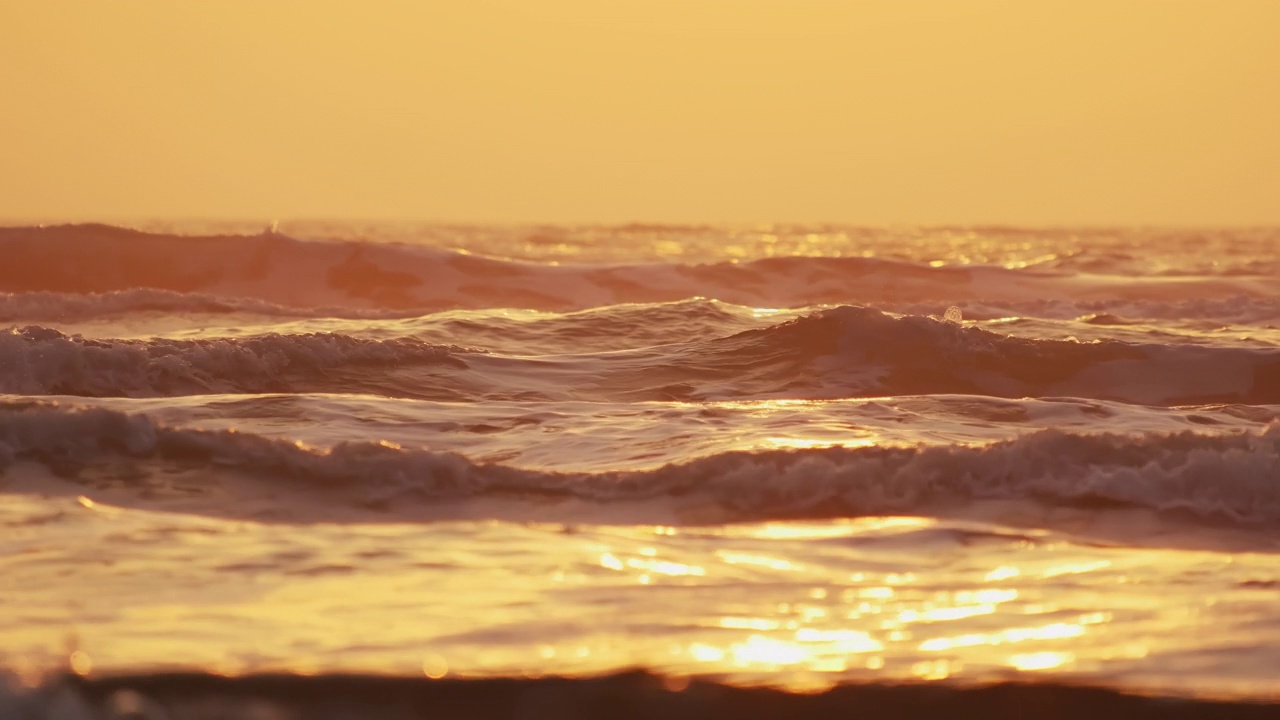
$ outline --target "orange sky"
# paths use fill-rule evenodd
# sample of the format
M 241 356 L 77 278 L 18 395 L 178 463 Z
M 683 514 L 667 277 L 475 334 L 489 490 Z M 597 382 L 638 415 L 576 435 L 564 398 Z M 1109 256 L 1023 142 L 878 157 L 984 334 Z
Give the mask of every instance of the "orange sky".
M 4 0 L 0 17 L 0 217 L 45 219 L 362 217 L 491 222 L 750 221 L 834 221 L 858 223 L 1280 223 L 1280 3 L 1275 0 L 660 0 Z

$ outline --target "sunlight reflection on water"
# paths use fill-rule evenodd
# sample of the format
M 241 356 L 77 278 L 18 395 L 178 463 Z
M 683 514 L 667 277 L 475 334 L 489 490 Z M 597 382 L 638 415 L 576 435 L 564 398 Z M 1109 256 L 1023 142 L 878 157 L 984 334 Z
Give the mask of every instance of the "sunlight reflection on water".
M 1167 659 L 1199 652 L 1210 635 L 1216 643 L 1280 641 L 1269 600 L 1249 583 L 1275 572 L 1267 556 L 1204 551 L 1080 546 L 1028 532 L 913 516 L 710 526 L 579 526 L 485 521 L 414 525 L 318 525 L 298 528 L 118 509 L 106 514 L 68 498 L 80 514 L 79 536 L 94 543 L 65 542 L 33 564 L 8 563 L 14 589 L 0 603 L 49 609 L 3 629 L 8 652 L 67 665 L 61 621 L 75 599 L 50 591 L 43 574 L 59 571 L 61 553 L 95 592 L 93 614 L 80 614 L 78 667 L 97 673 L 136 667 L 157 657 L 232 674 L 275 669 L 309 673 L 336 670 L 467 676 L 525 674 L 535 656 L 538 674 L 584 674 L 641 666 L 676 675 L 711 674 L 746 683 L 764 682 L 808 690 L 851 679 L 989 679 L 1027 672 L 1120 676 L 1132 685 L 1174 686 L 1181 668 Z M 1209 653 L 1197 662 L 1197 678 L 1216 678 L 1222 687 L 1258 687 L 1267 660 Z M 83 560 L 96 547 L 126 544 L 162 528 L 166 539 L 143 559 L 105 566 Z M 54 531 L 60 520 L 54 517 L 26 533 Z

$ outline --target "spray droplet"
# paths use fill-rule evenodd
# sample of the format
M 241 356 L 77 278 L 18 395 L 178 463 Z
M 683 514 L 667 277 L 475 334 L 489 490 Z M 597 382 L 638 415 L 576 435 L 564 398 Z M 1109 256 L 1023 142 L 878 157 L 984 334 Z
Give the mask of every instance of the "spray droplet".
M 948 322 L 961 323 L 963 319 L 962 310 L 956 306 L 952 306 L 947 308 L 944 315 L 944 320 Z

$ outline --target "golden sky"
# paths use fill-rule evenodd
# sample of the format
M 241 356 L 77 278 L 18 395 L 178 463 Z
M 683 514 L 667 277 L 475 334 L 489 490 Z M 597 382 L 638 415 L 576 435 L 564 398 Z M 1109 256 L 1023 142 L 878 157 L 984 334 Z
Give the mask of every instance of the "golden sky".
M 0 216 L 44 219 L 357 217 L 489 222 L 776 221 L 876 223 L 1163 224 L 1280 223 L 1280 0 L 0 0 Z

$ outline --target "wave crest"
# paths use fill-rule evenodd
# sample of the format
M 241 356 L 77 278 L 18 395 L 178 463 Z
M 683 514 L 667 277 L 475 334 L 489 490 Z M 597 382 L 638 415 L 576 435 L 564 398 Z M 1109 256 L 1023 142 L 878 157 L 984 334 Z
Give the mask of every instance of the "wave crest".
M 0 333 L 0 363 L 9 370 L 0 377 L 0 392 L 132 397 L 237 392 L 362 393 L 435 400 L 532 399 L 644 400 L 823 399 L 944 393 L 1018 397 L 1070 396 L 1158 405 L 1225 403 L 1280 404 L 1280 349 L 1069 341 L 1019 338 L 921 316 L 894 317 L 869 308 L 848 306 L 829 309 L 773 326 L 716 338 L 606 352 L 540 356 L 488 355 L 409 337 L 365 338 L 336 333 L 271 334 L 211 339 L 96 340 L 33 325 Z M 560 327 L 559 345 L 605 331 L 621 315 Z M 710 317 L 685 318 L 690 322 L 733 328 L 713 305 Z M 670 307 L 677 316 L 690 308 Z
M 709 344 L 699 365 L 722 368 L 747 381 L 760 372 L 775 385 L 759 393 L 794 391 L 808 397 L 856 397 L 944 393 L 989 395 L 998 397 L 1071 396 L 1154 404 L 1183 405 L 1228 402 L 1259 404 L 1280 402 L 1280 350 L 1124 343 L 1115 340 L 1089 343 L 1014 337 L 921 316 L 894 317 L 870 308 L 840 306 L 765 329 L 749 330 Z
M 131 477 L 141 478 L 145 460 L 159 460 L 240 473 L 281 493 L 275 515 L 306 521 L 311 501 L 335 504 L 353 513 L 370 510 L 426 515 L 440 502 L 484 497 L 559 498 L 611 505 L 658 501 L 673 508 L 696 507 L 702 516 L 714 505 L 714 521 L 778 518 L 819 518 L 896 514 L 954 515 L 966 501 L 1030 500 L 1048 507 L 1133 508 L 1179 513 L 1206 521 L 1263 529 L 1280 523 L 1280 424 L 1258 433 L 1207 436 L 1186 432 L 1137 438 L 1112 434 L 1078 435 L 1050 429 L 985 446 L 879 447 L 727 452 L 647 471 L 560 473 L 473 462 L 459 455 L 366 442 L 343 443 L 327 450 L 313 450 L 292 442 L 231 431 L 210 431 L 164 427 L 143 416 L 102 409 L 70 410 L 44 404 L 10 404 L 0 411 L 0 469 L 22 460 L 42 462 L 69 479 L 89 472 L 113 457 L 131 459 L 140 465 Z M 203 511 L 218 514 L 234 511 L 214 486 L 206 488 L 210 500 Z M 142 502 L 146 483 L 139 479 L 132 502 Z
M 15 394 L 63 394 L 89 396 L 142 396 L 240 392 L 292 392 L 341 387 L 352 380 L 351 371 L 358 369 L 436 366 L 465 368 L 462 348 L 434 345 L 411 339 L 373 340 L 333 334 L 282 335 L 272 334 L 245 338 L 189 340 L 97 340 L 67 335 L 48 328 L 31 326 L 0 333 L 0 362 L 6 370 L 0 377 L 0 391 Z
M 457 308 L 512 307 L 564 311 L 611 304 L 663 302 L 704 295 L 737 304 L 764 307 L 847 303 L 907 305 L 913 303 L 1017 302 L 1044 299 L 1117 298 L 1164 301 L 1195 296 L 1217 298 L 1235 296 L 1276 298 L 1278 287 L 1266 276 L 1146 279 L 1137 283 L 1029 268 L 1011 269 L 995 266 L 934 266 L 910 261 L 867 257 L 775 257 L 741 262 L 554 265 L 477 256 L 433 247 L 341 241 L 304 241 L 277 234 L 193 236 L 154 234 L 103 225 L 71 225 L 52 227 L 0 228 L 0 292 L 109 293 L 145 288 L 180 293 L 252 299 L 280 306 L 426 311 Z

